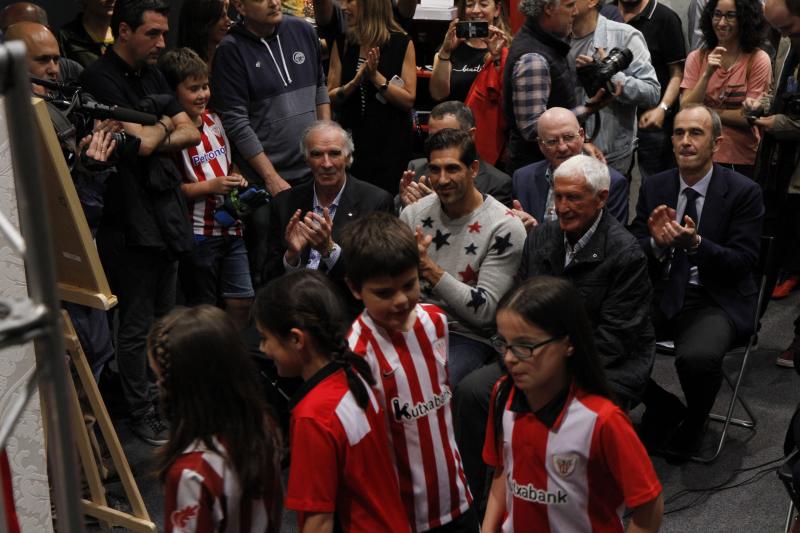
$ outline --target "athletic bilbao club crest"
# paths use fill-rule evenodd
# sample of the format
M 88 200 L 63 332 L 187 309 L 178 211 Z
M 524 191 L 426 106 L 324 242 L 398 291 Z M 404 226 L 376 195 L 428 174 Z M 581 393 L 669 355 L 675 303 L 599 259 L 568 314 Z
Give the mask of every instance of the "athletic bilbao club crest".
M 571 475 L 575 469 L 578 461 L 578 454 L 564 454 L 562 455 L 553 455 L 552 457 L 553 463 L 556 473 L 562 477 L 567 477 Z

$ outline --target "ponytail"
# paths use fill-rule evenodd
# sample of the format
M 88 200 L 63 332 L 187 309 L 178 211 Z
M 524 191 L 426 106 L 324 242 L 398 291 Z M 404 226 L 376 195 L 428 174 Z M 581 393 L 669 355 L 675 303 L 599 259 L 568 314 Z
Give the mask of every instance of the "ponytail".
M 330 355 L 331 361 L 340 364 L 343 368 L 347 377 L 348 387 L 361 409 L 366 409 L 369 402 L 369 394 L 364 382 L 374 386 L 375 380 L 366 361 L 349 349 L 346 338 L 347 324 L 343 304 L 337 290 L 326 277 L 315 270 L 302 270 L 287 274 L 271 281 L 257 294 L 253 309 L 256 322 L 265 329 L 282 337 L 287 336 L 292 328 L 299 328 L 308 334 L 316 349 L 321 353 Z

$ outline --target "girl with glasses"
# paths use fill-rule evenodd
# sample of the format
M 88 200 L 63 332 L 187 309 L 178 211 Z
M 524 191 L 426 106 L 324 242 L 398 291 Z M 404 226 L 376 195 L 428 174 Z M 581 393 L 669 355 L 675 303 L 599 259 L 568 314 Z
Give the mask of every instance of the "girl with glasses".
M 700 26 L 704 37 L 705 47 L 691 52 L 687 58 L 681 88 L 681 106 L 691 103 L 701 103 L 715 110 L 722 120 L 722 134 L 723 140 L 714 156 L 714 161 L 753 178 L 753 167 L 760 138 L 758 129 L 747 120 L 742 111 L 742 104 L 746 98 L 759 99 L 767 90 L 772 80 L 772 70 L 768 54 L 759 48 L 764 36 L 766 25 L 760 0 L 710 0 L 702 11 Z
M 493 393 L 483 456 L 486 463 L 495 468 L 482 530 L 488 532 L 532 531 L 545 528 L 555 531 L 623 531 L 622 513 L 626 507 L 631 511 L 629 530 L 658 532 L 663 510 L 661 487 L 649 458 L 624 412 L 612 401 L 595 348 L 590 324 L 580 295 L 568 280 L 541 276 L 531 278 L 503 299 L 497 313 L 498 336 L 492 342 L 505 361 L 508 374 L 499 380 Z

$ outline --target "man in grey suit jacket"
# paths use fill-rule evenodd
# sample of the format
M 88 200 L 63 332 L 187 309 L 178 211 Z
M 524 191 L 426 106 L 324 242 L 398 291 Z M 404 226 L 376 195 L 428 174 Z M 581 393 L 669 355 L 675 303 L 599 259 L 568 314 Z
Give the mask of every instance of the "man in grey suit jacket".
M 555 107 L 547 110 L 540 116 L 537 126 L 539 147 L 546 160 L 529 164 L 515 171 L 512 180 L 514 198 L 519 201 L 522 210 L 531 215 L 540 223 L 557 219 L 552 185 L 554 172 L 560 164 L 575 155 L 582 153 L 585 137 L 584 131 L 571 111 L 564 108 Z M 627 179 L 617 171 L 609 167 L 611 183 L 606 209 L 615 218 L 625 226 L 628 221 L 628 197 L 629 185 Z

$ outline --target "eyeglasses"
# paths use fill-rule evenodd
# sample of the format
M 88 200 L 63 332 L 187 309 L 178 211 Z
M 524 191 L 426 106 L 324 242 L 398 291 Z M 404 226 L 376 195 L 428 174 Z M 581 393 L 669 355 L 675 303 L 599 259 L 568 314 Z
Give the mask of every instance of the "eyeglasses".
M 541 139 L 540 141 L 545 147 L 550 148 L 555 148 L 562 142 L 566 144 L 570 144 L 576 140 L 580 137 L 579 133 L 573 133 L 571 134 L 566 134 L 559 137 L 547 139 Z
M 737 19 L 737 13 L 734 11 L 722 12 L 718 10 L 715 10 L 712 15 L 712 19 L 717 21 L 723 18 L 728 22 L 735 22 Z
M 555 336 L 543 341 L 536 343 L 519 343 L 511 344 L 497 334 L 490 339 L 490 343 L 497 353 L 504 355 L 509 349 L 515 357 L 521 360 L 527 360 L 534 356 L 534 351 L 539 348 L 552 342 L 562 339 L 565 336 Z

